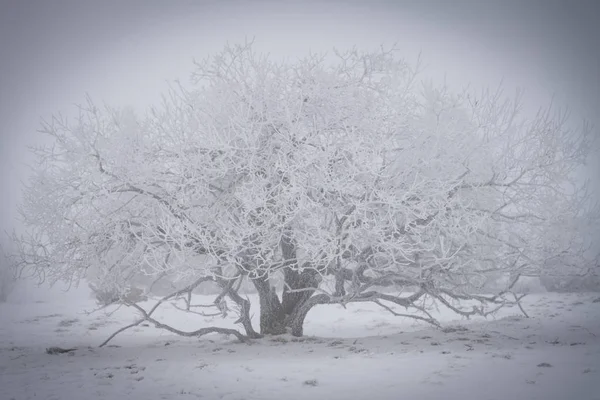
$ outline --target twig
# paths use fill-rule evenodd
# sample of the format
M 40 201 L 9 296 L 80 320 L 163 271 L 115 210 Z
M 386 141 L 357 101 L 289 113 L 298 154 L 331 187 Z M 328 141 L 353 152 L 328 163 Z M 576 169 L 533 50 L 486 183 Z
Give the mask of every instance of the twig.
M 580 326 L 580 327 L 591 335 L 595 337 L 597 337 L 597 335 L 592 332 L 587 328 L 583 326 Z
M 95 313 L 103 310 L 111 306 L 115 305 L 117 306 L 114 310 L 107 313 L 105 315 L 110 317 L 111 316 L 121 308 L 123 304 L 119 303 L 116 301 L 110 303 L 91 310 L 92 311 L 84 311 L 85 314 L 89 316 Z
M 518 297 L 514 292 L 512 293 L 515 299 L 515 301 L 521 311 L 526 318 L 529 318 L 529 316 L 525 311 L 521 304 L 521 301 L 520 301 L 525 295 Z
M 197 315 L 204 317 L 209 317 L 222 316 L 223 314 L 224 313 L 220 312 L 209 314 L 201 313 L 203 312 L 194 311 L 188 308 L 187 309 L 183 308 L 180 307 L 175 304 L 171 305 L 178 310 Z M 202 305 L 198 305 L 200 306 L 195 306 L 198 307 L 202 307 Z M 213 305 L 209 307 L 216 307 Z
M 145 318 L 137 321 L 136 322 L 119 329 L 107 338 L 103 343 L 99 345 L 99 347 L 103 347 L 109 342 L 116 336 L 126 330 L 136 326 L 140 324 L 146 320 Z
M 426 322 L 439 328 L 441 326 L 435 319 L 431 318 L 427 318 L 416 315 L 406 314 L 402 313 L 398 313 L 378 300 L 373 300 L 373 304 L 374 303 L 385 309 L 394 315 L 394 316 L 410 318 Z

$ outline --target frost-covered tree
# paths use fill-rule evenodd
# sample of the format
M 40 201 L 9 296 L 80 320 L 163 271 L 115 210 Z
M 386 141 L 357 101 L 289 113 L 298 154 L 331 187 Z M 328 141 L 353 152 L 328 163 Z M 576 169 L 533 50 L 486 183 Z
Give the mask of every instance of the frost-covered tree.
M 216 305 L 226 297 L 237 303 L 246 336 L 257 336 L 250 319 L 250 303 L 237 292 L 243 280 L 255 286 L 260 300 L 260 333 L 303 333 L 303 321 L 312 307 L 320 304 L 373 302 L 393 313 L 436 323 L 423 305 L 433 299 L 463 316 L 484 315 L 518 298 L 508 297 L 510 286 L 522 273 L 539 275 L 550 259 L 567 254 L 570 261 L 561 273 L 583 272 L 589 266 L 576 221 L 599 216 L 586 186 L 575 178 L 594 146 L 590 129 L 567 130 L 564 116 L 545 109 L 528 121 L 519 115 L 519 97 L 507 101 L 500 91 L 452 93 L 447 87 L 421 83 L 418 68 L 398 58 L 394 49 L 375 52 L 350 51 L 308 56 L 295 62 L 275 61 L 246 45 L 227 46 L 222 52 L 195 65 L 191 87 L 180 86 L 168 93 L 161 104 L 140 117 L 128 110 L 98 108 L 89 100 L 73 122 L 56 117 L 43 125 L 43 132 L 53 137 L 53 146 L 35 149 L 39 163 L 25 191 L 22 215 L 30 234 L 17 238 L 21 266 L 28 266 L 53 281 L 93 277 L 96 287 L 120 294 L 122 301 L 134 285 L 148 288 L 166 280 L 177 289 L 169 299 L 190 292 L 201 283 L 211 281 L 222 287 Z M 494 273 L 513 277 L 504 291 L 484 297 L 480 289 Z M 476 300 L 480 305 L 461 306 L 460 300 Z M 273 285 L 275 277 L 284 282 L 282 292 Z M 151 316 L 134 304 L 152 322 Z

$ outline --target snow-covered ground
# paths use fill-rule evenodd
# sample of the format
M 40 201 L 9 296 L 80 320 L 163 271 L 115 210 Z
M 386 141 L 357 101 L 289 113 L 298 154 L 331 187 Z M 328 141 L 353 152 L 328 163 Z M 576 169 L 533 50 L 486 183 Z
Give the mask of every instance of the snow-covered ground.
M 199 338 L 183 338 L 149 326 L 139 326 L 121 334 L 103 348 L 96 347 L 117 329 L 136 320 L 135 310 L 124 308 L 87 313 L 96 307 L 85 287 L 63 293 L 60 288 L 35 290 L 24 288 L 13 293 L 7 304 L 0 304 L 0 400 L 49 399 L 57 400 L 96 399 L 279 399 L 354 399 L 383 400 L 471 399 L 484 400 L 498 399 L 589 400 L 600 399 L 600 300 L 598 294 L 530 294 L 524 302 L 529 319 L 520 316 L 518 309 L 505 309 L 493 319 L 464 321 L 443 310 L 435 311 L 446 328 L 443 332 L 420 323 L 395 317 L 374 305 L 322 306 L 314 309 L 307 318 L 304 339 L 284 336 L 240 343 L 232 337 L 209 335 Z M 234 318 L 203 318 L 178 311 L 167 304 L 156 314 L 156 318 L 188 331 L 209 325 L 232 327 Z M 77 349 L 68 354 L 47 354 L 46 349 L 53 346 Z

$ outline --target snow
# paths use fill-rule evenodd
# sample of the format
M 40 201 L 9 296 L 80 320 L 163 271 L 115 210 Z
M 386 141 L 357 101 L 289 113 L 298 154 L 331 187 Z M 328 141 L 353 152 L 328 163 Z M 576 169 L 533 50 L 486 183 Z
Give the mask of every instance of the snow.
M 598 294 L 571 294 L 539 293 L 526 296 L 524 306 L 531 318 L 523 318 L 516 309 L 504 309 L 494 318 L 465 321 L 442 309 L 432 311 L 444 323 L 445 331 L 437 330 L 422 323 L 391 316 L 384 310 L 368 304 L 317 307 L 308 315 L 304 337 L 281 336 L 241 343 L 231 337 L 208 335 L 201 338 L 183 338 L 149 326 L 139 326 L 119 335 L 104 348 L 96 347 L 116 330 L 138 318 L 134 309 L 111 308 L 89 314 L 97 306 L 84 286 L 67 292 L 60 289 L 35 289 L 22 287 L 11 295 L 8 303 L 0 304 L 0 399 L 214 399 L 248 400 L 255 399 L 382 399 L 470 399 L 487 400 L 498 399 L 591 400 L 600 399 L 600 302 Z M 168 305 L 157 311 L 157 319 L 189 331 L 208 325 L 234 327 L 235 314 L 225 318 L 204 318 L 183 313 Z M 47 354 L 45 349 L 54 346 L 77 349 L 68 354 Z

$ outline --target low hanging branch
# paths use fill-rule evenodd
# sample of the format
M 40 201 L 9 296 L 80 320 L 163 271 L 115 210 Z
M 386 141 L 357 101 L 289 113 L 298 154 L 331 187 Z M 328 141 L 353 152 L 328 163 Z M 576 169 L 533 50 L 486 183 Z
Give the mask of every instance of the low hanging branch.
M 426 322 L 436 327 L 441 327 L 441 325 L 434 318 L 430 317 L 427 318 L 416 315 L 401 313 L 399 313 L 382 303 L 378 300 L 374 300 L 373 302 L 386 310 L 395 316 L 409 318 L 418 320 Z
M 189 332 L 182 331 L 165 324 L 161 323 L 150 316 L 143 308 L 136 304 L 131 305 L 138 310 L 144 316 L 144 320 L 148 321 L 154 324 L 158 329 L 164 329 L 181 336 L 188 337 L 197 337 L 205 335 L 211 333 L 218 333 L 228 335 L 233 335 L 237 337 L 241 342 L 246 342 L 247 337 L 236 330 L 227 328 L 212 327 L 202 328 L 195 331 Z
M 153 324 L 160 329 L 164 329 L 181 336 L 188 337 L 199 337 L 211 333 L 217 333 L 236 336 L 242 342 L 246 342 L 248 337 L 242 334 L 238 331 L 234 329 L 214 327 L 203 328 L 190 332 L 182 331 L 160 322 L 153 318 L 152 315 L 158 308 L 162 304 L 167 301 L 183 294 L 189 293 L 203 282 L 214 281 L 213 277 L 202 277 L 190 285 L 182 289 L 172 293 L 162 298 L 148 311 L 145 310 L 136 303 L 127 303 L 126 306 L 132 306 L 141 313 L 142 317 L 137 321 L 118 330 L 108 337 L 99 347 L 103 347 L 119 334 L 142 323 L 142 322 L 147 321 Z

